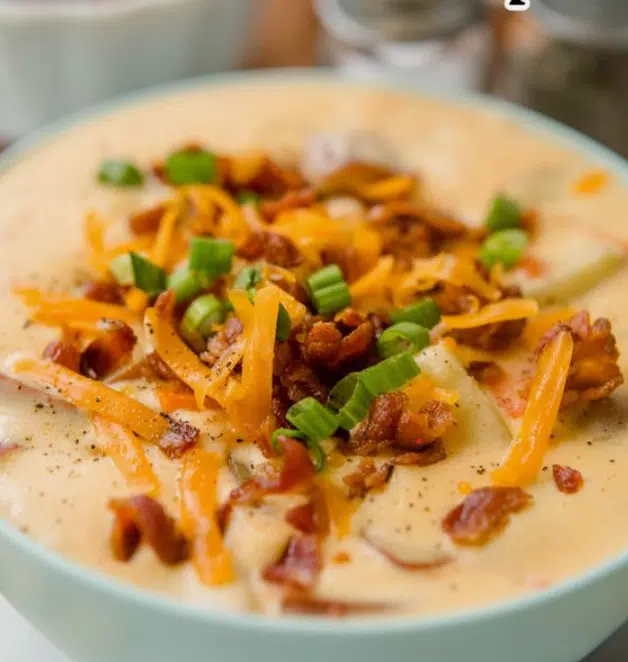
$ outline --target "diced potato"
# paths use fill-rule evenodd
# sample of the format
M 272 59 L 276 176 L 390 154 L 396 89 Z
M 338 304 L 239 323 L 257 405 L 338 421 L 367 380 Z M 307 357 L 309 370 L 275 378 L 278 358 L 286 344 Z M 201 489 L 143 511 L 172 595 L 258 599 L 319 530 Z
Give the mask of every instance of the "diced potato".
M 428 348 L 416 356 L 416 361 L 422 371 L 433 379 L 437 385 L 445 389 L 458 392 L 459 398 L 455 412 L 457 424 L 453 431 L 447 435 L 446 442 L 449 451 L 459 445 L 471 443 L 478 439 L 490 439 L 496 446 L 506 448 L 511 439 L 511 435 L 505 420 L 496 405 L 473 378 L 469 376 L 458 359 L 442 346 L 436 345 Z
M 512 274 L 514 282 L 521 286 L 524 295 L 533 297 L 543 304 L 567 301 L 584 293 L 618 270 L 625 261 L 625 252 L 622 246 L 615 242 L 581 230 L 570 228 L 557 228 L 546 232 L 531 245 L 530 255 L 541 262 L 541 274 L 533 278 L 523 270 L 517 270 Z

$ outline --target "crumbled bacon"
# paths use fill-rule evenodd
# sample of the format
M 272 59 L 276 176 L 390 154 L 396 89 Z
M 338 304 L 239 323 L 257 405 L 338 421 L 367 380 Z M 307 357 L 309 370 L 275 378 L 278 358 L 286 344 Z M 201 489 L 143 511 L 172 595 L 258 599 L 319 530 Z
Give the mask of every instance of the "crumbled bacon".
M 472 492 L 446 516 L 442 523 L 443 529 L 452 539 L 455 543 L 463 545 L 482 545 L 507 525 L 511 513 L 519 512 L 528 506 L 531 501 L 531 497 L 519 487 L 485 487 Z
M 275 161 L 267 157 L 262 167 L 250 181 L 246 183 L 246 188 L 254 191 L 263 195 L 274 196 L 283 196 L 288 190 L 302 189 L 305 185 L 305 181 L 299 172 L 294 168 L 280 165 Z
M 309 498 L 307 502 L 299 506 L 294 507 L 287 512 L 285 518 L 288 523 L 303 533 L 324 536 L 329 532 L 329 515 L 326 501 L 320 489 L 314 484 L 310 489 Z
M 302 207 L 309 207 L 315 202 L 316 198 L 314 191 L 310 188 L 306 188 L 298 190 L 289 190 L 277 200 L 265 200 L 260 203 L 260 212 L 265 219 L 272 222 L 280 213 Z
M 394 469 L 394 465 L 390 463 L 385 463 L 377 466 L 373 460 L 369 458 L 363 459 L 355 470 L 343 476 L 343 481 L 349 488 L 348 494 L 349 498 L 363 498 L 371 490 L 377 490 L 382 488 L 390 479 Z
M 459 343 L 487 350 L 498 350 L 505 349 L 512 345 L 521 335 L 526 325 L 526 319 L 521 319 L 517 320 L 509 320 L 486 325 L 469 329 L 462 329 L 453 331 L 449 334 Z
M 44 359 L 48 359 L 75 372 L 80 372 L 81 355 L 80 346 L 76 337 L 70 333 L 64 332 L 60 340 L 50 342 L 45 348 L 42 355 Z
M 562 465 L 554 464 L 552 467 L 553 477 L 555 484 L 560 491 L 566 494 L 574 494 L 582 489 L 584 482 L 581 472 L 566 465 Z
M 311 535 L 299 535 L 291 537 L 285 550 L 279 561 L 264 568 L 262 575 L 266 581 L 287 585 L 302 590 L 311 589 L 315 584 L 321 569 L 321 562 L 318 537 Z
M 80 361 L 81 373 L 93 379 L 101 379 L 123 366 L 131 357 L 137 339 L 131 327 L 121 321 L 104 319 L 99 322 L 100 332 L 88 345 L 81 354 Z
M 239 504 L 249 504 L 257 502 L 267 495 L 290 492 L 303 487 L 310 487 L 315 474 L 315 470 L 305 446 L 293 439 L 281 435 L 277 441 L 282 451 L 283 456 L 281 466 L 267 465 L 259 474 L 248 480 L 231 492 L 227 501 L 220 509 L 218 518 L 224 528 L 228 521 L 232 508 Z
M 313 368 L 302 361 L 298 356 L 298 351 L 288 343 L 281 343 L 276 346 L 274 361 L 274 374 L 290 402 L 297 402 L 308 396 L 314 397 L 321 402 L 326 402 L 328 395 L 328 388 L 317 375 Z
M 115 517 L 110 540 L 113 554 L 117 560 L 126 562 L 132 558 L 143 541 L 151 547 L 159 559 L 166 565 L 176 565 L 188 559 L 188 545 L 184 536 L 178 531 L 174 519 L 167 514 L 162 505 L 153 498 L 143 495 L 133 497 L 122 499 L 112 499 L 109 503 L 109 507 L 113 512 Z
M 408 398 L 404 393 L 394 392 L 377 396 L 371 404 L 367 417 L 353 430 L 347 446 L 351 452 L 361 455 L 370 455 L 392 448 L 416 454 L 427 460 L 426 453 L 430 445 L 443 436 L 456 422 L 448 405 L 438 401 L 428 401 L 422 408 L 415 412 L 408 410 Z M 421 460 L 417 458 L 415 462 L 406 462 L 420 464 Z
M 439 439 L 427 445 L 420 446 L 420 450 L 409 452 L 403 452 L 393 457 L 392 461 L 395 465 L 412 466 L 428 466 L 445 460 L 447 456 L 446 449 L 444 443 Z
M 577 402 L 598 400 L 608 396 L 624 382 L 623 376 L 618 366 L 619 353 L 609 319 L 599 317 L 592 325 L 588 312 L 582 310 L 567 322 L 556 324 L 542 339 L 537 350 L 537 356 L 554 336 L 563 331 L 570 332 L 574 341 L 573 355 L 561 407 L 567 407 Z
M 197 444 L 200 431 L 195 427 L 186 422 L 168 417 L 170 428 L 168 432 L 160 439 L 159 446 L 166 456 L 170 458 L 176 458 L 181 457 L 184 453 Z
M 243 331 L 243 326 L 239 319 L 234 315 L 230 315 L 226 321 L 222 329 L 216 333 L 208 340 L 206 351 L 202 352 L 200 356 L 201 360 L 208 364 L 209 366 L 213 366 L 224 353 L 236 340 Z
M 82 294 L 86 299 L 106 303 L 116 304 L 118 305 L 124 303 L 123 290 L 117 283 L 110 281 L 88 281 L 83 287 Z
M 302 258 L 300 252 L 290 239 L 275 232 L 257 231 L 250 234 L 244 243 L 238 250 L 238 255 L 246 260 L 253 261 L 263 259 L 267 262 L 285 268 L 289 268 L 297 266 L 301 263 Z
M 302 348 L 302 354 L 305 361 L 310 364 L 323 366 L 334 370 L 343 365 L 351 363 L 367 356 L 373 347 L 375 339 L 372 321 L 365 320 L 344 336 L 336 323 L 319 321 L 315 322 L 305 337 Z
M 121 381 L 126 380 L 140 379 L 170 381 L 182 383 L 175 374 L 161 358 L 156 352 L 152 352 L 132 364 L 116 375 L 116 379 Z
M 380 540 L 371 535 L 368 532 L 363 535 L 363 539 L 394 565 L 409 571 L 426 571 L 440 568 L 451 562 L 451 557 L 443 553 L 428 548 L 412 550 L 411 548 L 401 550 L 396 548 L 398 546 L 384 540 Z
M 132 233 L 137 234 L 144 234 L 157 232 L 158 228 L 166 210 L 166 205 L 160 204 L 156 206 L 133 214 L 129 219 L 129 228 Z

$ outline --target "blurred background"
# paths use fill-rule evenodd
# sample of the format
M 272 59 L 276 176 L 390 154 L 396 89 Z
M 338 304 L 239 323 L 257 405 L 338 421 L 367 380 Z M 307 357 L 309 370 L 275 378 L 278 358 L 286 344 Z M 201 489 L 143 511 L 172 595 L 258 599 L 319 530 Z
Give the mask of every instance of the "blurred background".
M 6 144 L 47 122 L 101 100 L 158 83 L 229 69 L 329 65 L 357 79 L 373 79 L 383 75 L 448 90 L 478 90 L 507 98 L 551 116 L 590 135 L 628 157 L 628 0 L 0 0 L 0 142 Z

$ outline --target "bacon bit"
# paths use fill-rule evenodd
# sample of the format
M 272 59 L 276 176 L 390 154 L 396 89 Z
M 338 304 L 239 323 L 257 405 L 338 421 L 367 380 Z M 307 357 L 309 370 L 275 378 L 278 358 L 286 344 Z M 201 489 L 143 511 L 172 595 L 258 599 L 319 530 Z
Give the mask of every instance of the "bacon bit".
M 237 253 L 239 256 L 249 261 L 263 259 L 271 264 L 286 268 L 298 266 L 302 262 L 302 257 L 298 249 L 292 241 L 287 237 L 275 232 L 268 232 L 261 231 L 251 233 L 240 247 Z
M 266 471 L 246 481 L 232 491 L 227 501 L 220 509 L 219 520 L 224 527 L 227 523 L 232 509 L 237 505 L 255 503 L 267 495 L 290 492 L 311 484 L 315 475 L 315 470 L 305 446 L 297 441 L 288 437 L 280 436 L 277 441 L 282 451 L 283 463 L 279 469 L 272 465 L 266 467 Z
M 78 343 L 78 339 L 76 335 L 68 332 L 64 329 L 62 332 L 62 339 L 57 341 L 50 342 L 43 351 L 42 358 L 50 360 L 66 368 L 75 372 L 79 372 L 80 368 L 81 356 L 80 347 Z
M 82 292 L 83 296 L 87 299 L 94 301 L 119 305 L 124 303 L 123 290 L 118 284 L 110 281 L 88 281 L 84 286 Z
M 407 558 L 400 558 L 398 551 L 385 546 L 382 541 L 375 541 L 366 535 L 363 536 L 365 541 L 382 555 L 395 566 L 411 571 L 425 571 L 439 568 L 451 562 L 451 558 L 443 554 L 431 559 L 421 558 L 414 560 Z M 419 553 L 419 557 L 423 556 Z
M 149 209 L 141 211 L 132 215 L 129 219 L 129 228 L 132 233 L 139 234 L 156 233 L 167 208 L 165 204 L 160 204 Z
M 316 196 L 313 190 L 309 188 L 288 191 L 280 198 L 276 200 L 266 200 L 261 202 L 260 209 L 261 214 L 267 221 L 271 222 L 282 212 L 295 209 L 302 207 L 308 207 L 315 203 Z
M 344 364 L 353 362 L 369 353 L 375 341 L 373 324 L 369 320 L 363 321 L 346 335 L 342 334 L 335 323 L 316 321 L 303 341 L 302 352 L 304 360 L 308 363 L 314 365 L 322 365 L 334 370 Z
M 186 422 L 172 418 L 166 417 L 170 424 L 170 428 L 166 434 L 161 437 L 158 445 L 167 457 L 172 458 L 180 458 L 184 453 L 197 444 L 200 431 L 195 427 Z
M 557 324 L 544 336 L 537 350 L 537 356 L 558 335 L 567 331 L 573 339 L 573 352 L 561 407 L 567 407 L 577 402 L 598 400 L 607 397 L 623 383 L 624 379 L 617 362 L 619 353 L 609 320 L 605 318 L 598 318 L 592 325 L 588 312 L 582 310 L 567 322 Z
M 419 451 L 402 453 L 393 457 L 392 461 L 394 465 L 413 466 L 429 466 L 445 460 L 447 457 L 446 449 L 442 440 L 437 440 Z
M 127 562 L 134 556 L 142 541 L 146 542 L 153 550 L 162 563 L 169 565 L 176 565 L 188 559 L 188 546 L 187 541 L 177 529 L 175 520 L 166 513 L 162 505 L 153 498 L 143 495 L 123 499 L 113 499 L 109 501 L 108 507 L 114 514 L 114 521 L 110 540 L 113 554 L 117 560 Z
M 16 443 L 6 442 L 0 442 L 0 458 L 6 457 L 11 454 L 15 451 L 22 447 Z
M 291 591 L 285 597 L 282 604 L 283 612 L 288 613 L 324 616 L 332 618 L 344 618 L 350 616 L 390 612 L 393 608 L 391 605 L 370 603 L 355 603 L 321 600 L 304 591 Z
M 385 463 L 377 467 L 372 459 L 368 458 L 362 460 L 356 470 L 344 476 L 342 480 L 349 488 L 348 498 L 364 498 L 369 491 L 381 489 L 387 484 L 391 477 L 395 466 L 389 463 Z
M 344 551 L 340 551 L 332 558 L 332 562 L 339 564 L 346 564 L 351 562 L 351 557 L 349 553 Z
M 580 178 L 575 184 L 573 188 L 574 193 L 585 195 L 590 195 L 599 193 L 609 184 L 610 180 L 609 174 L 605 171 L 601 170 L 592 170 Z
M 456 543 L 462 545 L 481 545 L 486 543 L 507 525 L 510 513 L 516 513 L 527 507 L 531 502 L 531 497 L 519 487 L 486 487 L 472 491 L 463 502 L 450 511 L 443 521 L 442 525 L 443 529 L 452 539 Z
M 462 481 L 458 481 L 456 488 L 457 488 L 458 492 L 465 496 L 469 494 L 473 491 L 473 487 L 468 481 L 464 481 L 460 480 Z
M 81 373 L 93 379 L 100 379 L 120 368 L 130 359 L 137 339 L 131 327 L 124 322 L 117 320 L 102 319 L 98 324 L 101 330 L 98 336 L 92 340 L 82 353 L 80 359 Z
M 283 584 L 304 590 L 313 589 L 321 569 L 319 542 L 316 536 L 310 535 L 300 535 L 291 537 L 283 554 L 277 563 L 268 566 L 262 571 L 262 576 L 266 581 Z
M 552 468 L 554 480 L 558 490 L 566 494 L 574 494 L 582 489 L 584 482 L 581 472 L 566 465 L 553 464 Z
M 537 316 L 529 320 L 522 335 L 522 340 L 525 346 L 528 351 L 535 351 L 543 338 L 557 323 L 561 322 L 565 323 L 573 317 L 578 311 L 575 307 L 555 307 L 549 309 L 540 311 Z
M 538 278 L 547 273 L 548 269 L 547 264 L 538 258 L 531 255 L 526 255 L 517 265 L 529 278 Z

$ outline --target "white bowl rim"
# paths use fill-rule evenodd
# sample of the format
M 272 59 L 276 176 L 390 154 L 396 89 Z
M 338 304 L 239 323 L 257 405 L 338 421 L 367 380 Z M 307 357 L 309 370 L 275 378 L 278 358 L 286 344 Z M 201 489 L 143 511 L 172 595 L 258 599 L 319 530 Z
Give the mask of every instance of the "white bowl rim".
M 92 22 L 126 16 L 130 14 L 161 9 L 185 4 L 204 3 L 209 0 L 100 0 L 96 1 L 80 0 L 17 0 L 13 2 L 9 0 L 0 0 L 0 21 L 17 24 L 28 24 L 34 21 L 65 19 Z M 227 0 L 232 3 L 239 0 Z
M 70 561 L 31 539 L 5 520 L 0 520 L 0 534 L 23 553 L 31 556 L 49 572 L 63 575 L 67 580 L 85 583 L 94 591 L 175 618 L 184 618 L 202 624 L 233 628 L 248 628 L 257 633 L 320 635 L 339 638 L 358 634 L 363 637 L 370 637 L 441 630 L 483 622 L 535 609 L 544 604 L 568 597 L 628 567 L 628 549 L 580 574 L 536 592 L 496 602 L 477 608 L 467 608 L 426 616 L 417 615 L 372 617 L 365 619 L 336 619 L 318 616 L 283 616 L 275 619 L 260 614 L 230 612 L 172 600 L 165 595 L 121 582 L 99 571 Z M 300 69 L 296 68 L 272 71 L 240 71 L 209 75 L 156 86 L 101 103 L 66 117 L 26 136 L 0 154 L 0 174 L 52 140 L 71 131 L 75 126 L 93 121 L 120 110 L 168 95 L 210 88 L 264 83 L 270 85 L 340 85 L 369 90 L 382 90 L 419 98 L 423 97 L 468 106 L 512 120 L 532 131 L 584 153 L 593 162 L 612 171 L 628 184 L 628 162 L 608 148 L 570 128 L 540 114 L 505 101 L 474 92 L 448 92 L 435 87 L 382 78 L 368 82 L 351 80 L 329 69 Z

